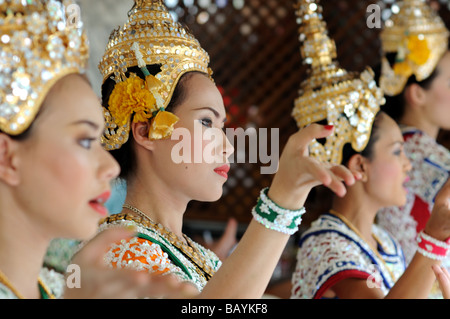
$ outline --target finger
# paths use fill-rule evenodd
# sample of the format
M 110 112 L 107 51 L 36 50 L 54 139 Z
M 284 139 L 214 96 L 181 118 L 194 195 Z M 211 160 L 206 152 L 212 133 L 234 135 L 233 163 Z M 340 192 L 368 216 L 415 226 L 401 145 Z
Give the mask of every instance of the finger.
M 158 275 L 154 274 L 149 277 L 150 279 L 148 284 L 141 287 L 139 294 L 143 297 L 156 297 L 173 298 L 171 299 L 180 298 L 193 298 L 200 293 L 194 284 L 187 282 L 181 282 L 176 276 L 172 275 Z
M 438 281 L 438 283 L 444 298 L 449 300 L 450 296 L 450 278 L 448 275 L 448 271 L 443 267 L 441 267 L 437 265 L 433 265 L 432 268 Z
M 342 165 L 336 165 L 330 168 L 330 169 L 337 178 L 344 181 L 346 185 L 352 185 L 354 184 L 356 179 L 354 174 L 346 167 Z
M 312 176 L 314 180 L 315 180 L 320 184 L 327 186 L 332 182 L 332 178 L 330 170 L 326 168 L 323 164 L 318 162 L 314 160 L 311 160 L 310 163 L 309 172 Z
M 119 242 L 120 240 L 129 238 L 134 234 L 133 229 L 130 229 L 122 227 L 117 227 L 103 231 L 88 242 L 84 245 L 82 249 L 76 253 L 73 259 L 74 262 L 79 261 L 86 261 L 90 263 L 90 264 L 103 265 L 103 259 L 104 255 L 98 252 L 104 252 L 106 253 L 113 243 Z
M 140 295 L 140 290 L 142 286 L 149 285 L 151 281 L 148 273 L 143 272 L 130 269 L 113 269 L 109 270 L 101 269 L 97 269 L 97 271 L 92 271 L 91 274 L 90 286 L 96 288 L 91 291 L 92 299 L 110 299 L 108 298 L 121 299 L 138 298 Z M 150 296 L 155 298 L 155 295 Z
M 441 268 L 442 270 L 445 275 L 448 279 L 450 282 L 450 274 L 447 269 L 448 268 L 442 267 Z
M 73 288 L 66 288 L 64 295 L 66 299 L 95 299 L 116 298 L 120 298 L 120 291 L 127 287 L 136 286 L 136 282 L 131 274 L 127 274 L 124 270 L 113 270 L 90 267 L 82 269 L 82 273 L 80 286 Z
M 183 282 L 180 288 L 178 293 L 169 295 L 166 297 L 175 299 L 184 298 L 189 299 L 197 297 L 200 293 L 196 286 L 194 284 L 187 282 Z
M 344 197 L 347 191 L 347 190 L 341 178 L 332 173 L 330 174 L 331 180 L 331 182 L 327 187 L 340 197 Z
M 295 139 L 296 144 L 303 147 L 308 145 L 315 139 L 325 138 L 333 133 L 334 127 L 329 125 L 322 125 L 315 123 L 313 123 L 304 128 L 303 128 L 293 135 Z

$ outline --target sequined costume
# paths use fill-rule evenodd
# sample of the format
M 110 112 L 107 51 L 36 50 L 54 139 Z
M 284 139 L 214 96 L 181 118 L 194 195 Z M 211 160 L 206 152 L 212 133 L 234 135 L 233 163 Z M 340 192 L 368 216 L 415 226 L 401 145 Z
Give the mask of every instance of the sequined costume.
M 401 127 L 405 141 L 404 148 L 406 154 L 409 158 L 412 165 L 412 169 L 409 174 L 410 180 L 407 184 L 408 189 L 407 202 L 403 207 L 390 207 L 380 210 L 377 215 L 378 224 L 393 234 L 400 243 L 404 251 L 406 262 L 409 263 L 417 250 L 417 245 L 416 238 L 418 233 L 424 229 L 432 210 L 435 196 L 449 177 L 450 167 L 450 154 L 449 150 L 439 144 L 432 138 L 423 132 L 411 127 Z M 450 257 L 449 256 L 442 262 L 446 268 L 450 270 Z
M 296 13 L 298 18 L 302 57 L 306 64 L 310 64 L 311 72 L 301 85 L 302 90 L 296 100 L 292 114 L 300 128 L 319 122 L 334 126 L 334 133 L 325 138 L 325 142 L 315 141 L 310 145 L 310 154 L 322 162 L 341 164 L 345 145 L 349 143 L 354 151 L 359 152 L 365 149 L 370 138 L 374 119 L 385 99 L 381 90 L 377 87 L 372 69 L 368 68 L 359 75 L 342 69 L 336 60 L 337 56 L 335 42 L 329 38 L 322 12 L 322 7 L 309 0 L 297 0 Z M 298 250 L 296 268 L 292 278 L 291 298 L 322 298 L 325 292 L 338 282 L 347 278 L 356 278 L 367 280 L 368 285 L 380 288 L 385 295 L 406 268 L 400 245 L 382 228 L 372 225 L 373 234 L 380 239 L 377 251 L 372 250 L 364 240 L 348 224 L 343 222 L 344 217 L 328 214 L 324 214 L 317 219 L 301 238 Z
M 422 81 L 428 78 L 436 68 L 443 55 L 447 52 L 449 31 L 439 14 L 424 1 L 420 0 L 405 0 L 398 3 L 398 11 L 392 18 L 392 23 L 385 26 L 381 33 L 382 55 L 382 66 L 380 78 L 380 86 L 387 96 L 395 96 L 403 93 L 410 77 L 414 75 L 417 81 Z M 377 219 L 378 223 L 396 237 L 403 249 L 406 261 L 409 264 L 417 249 L 417 234 L 424 229 L 432 210 L 435 196 L 449 177 L 450 165 L 450 152 L 425 133 L 414 127 L 408 127 L 400 125 L 405 142 L 404 150 L 412 165 L 412 169 L 409 174 L 410 180 L 407 184 L 409 191 L 406 204 L 402 207 L 390 207 L 382 209 L 378 212 Z M 391 67 L 386 55 L 396 53 L 395 63 Z M 442 264 L 450 270 L 450 256 Z M 438 293 L 432 293 L 431 297 L 442 296 Z M 407 72 L 396 72 L 396 68 Z M 418 61 L 417 56 L 423 57 Z M 409 48 L 405 52 L 405 45 Z
M 136 227 L 137 235 L 129 240 L 123 240 L 119 243 L 114 244 L 105 256 L 105 260 L 108 265 L 114 268 L 127 268 L 161 274 L 174 274 L 182 281 L 187 281 L 192 283 L 201 291 L 209 279 L 221 265 L 219 258 L 211 251 L 205 248 L 199 244 L 186 237 L 189 245 L 182 244 L 172 233 L 165 231 L 163 226 L 148 221 L 148 220 L 122 213 L 109 216 L 101 225 L 99 229 L 100 231 L 117 226 Z
M 351 229 L 339 218 L 331 214 L 326 213 L 313 222 L 310 229 L 302 234 L 299 245 L 296 268 L 293 274 L 291 298 L 322 298 L 324 293 L 336 283 L 348 278 L 366 279 L 369 287 L 379 287 L 382 291 L 386 295 L 406 268 L 403 254 L 400 245 L 395 239 L 379 226 L 373 224 L 372 231 L 379 241 L 376 253 Z
M 188 72 L 200 72 L 208 76 L 213 82 L 212 71 L 209 67 L 209 56 L 194 36 L 173 18 L 161 0 L 135 0 L 134 5 L 128 13 L 126 24 L 112 31 L 104 54 L 99 64 L 99 69 L 103 77 L 103 85 L 112 79 L 115 83 L 104 109 L 106 128 L 102 138 L 105 149 L 109 151 L 118 149 L 129 140 L 131 121 L 150 121 L 150 130 L 154 127 L 159 115 L 165 112 L 172 98 L 173 93 L 181 77 Z M 111 267 L 130 268 L 163 274 L 175 274 L 180 280 L 193 282 L 200 292 L 221 264 L 219 258 L 212 252 L 187 237 L 180 239 L 161 225 L 157 225 L 142 213 L 137 217 L 123 212 L 109 216 L 100 227 L 100 231 L 116 225 L 132 225 L 137 227 L 139 233 L 133 239 L 117 243 L 107 254 L 106 261 Z M 128 69 L 138 67 L 145 79 L 145 85 L 137 85 L 135 90 L 121 89 L 141 81 L 135 73 L 129 74 Z M 162 139 L 170 136 L 174 121 L 169 124 L 162 123 L 161 128 L 170 128 L 163 134 L 148 135 L 150 139 Z M 148 67 L 157 65 L 161 68 L 155 75 L 151 74 Z M 137 91 L 148 98 L 139 100 Z M 127 104 L 123 102 L 126 97 Z
M 40 274 L 40 279 L 45 286 L 39 285 L 40 290 L 42 299 L 57 298 L 62 298 L 64 290 L 65 285 L 64 276 L 54 270 L 50 270 L 46 268 L 42 268 Z M 0 282 L 0 299 L 18 299 L 18 296 L 9 288 L 5 285 Z

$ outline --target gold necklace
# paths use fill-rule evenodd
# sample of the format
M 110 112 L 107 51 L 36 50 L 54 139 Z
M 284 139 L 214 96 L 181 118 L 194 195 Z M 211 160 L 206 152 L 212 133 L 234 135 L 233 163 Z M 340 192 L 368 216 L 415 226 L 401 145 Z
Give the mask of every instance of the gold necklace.
M 182 241 L 177 235 L 159 223 L 154 222 L 150 217 L 135 207 L 128 204 L 124 204 L 123 207 L 137 213 L 141 218 L 139 221 L 124 213 L 123 216 L 119 216 L 120 214 L 111 215 L 110 217 L 117 216 L 117 219 L 121 219 L 132 220 L 142 225 L 146 228 L 152 228 L 159 231 L 161 235 L 182 252 L 192 263 L 196 269 L 197 273 L 203 277 L 207 282 L 215 272 L 206 262 L 196 247 L 193 241 L 187 236 L 183 234 L 184 239 L 186 240 L 187 244 Z
M 10 289 L 17 298 L 21 299 L 25 299 L 25 298 L 12 284 L 4 273 L 0 270 L 0 282 L 4 284 L 6 287 Z M 38 283 L 42 288 L 50 299 L 55 299 L 55 297 L 54 295 L 50 293 L 49 289 L 44 284 L 40 278 L 38 279 Z
M 344 216 L 336 211 L 332 209 L 331 208 L 329 212 L 333 215 L 334 215 L 340 219 L 358 236 L 364 241 L 367 245 L 376 255 L 384 265 L 386 270 L 388 271 L 390 276 L 393 281 L 394 283 L 395 281 L 395 277 L 392 272 L 388 267 L 386 263 L 382 257 L 379 253 L 377 249 L 373 249 L 373 248 L 364 238 L 357 228 Z M 382 244 L 378 237 L 374 234 L 372 234 L 372 235 L 377 242 L 381 245 L 383 245 Z

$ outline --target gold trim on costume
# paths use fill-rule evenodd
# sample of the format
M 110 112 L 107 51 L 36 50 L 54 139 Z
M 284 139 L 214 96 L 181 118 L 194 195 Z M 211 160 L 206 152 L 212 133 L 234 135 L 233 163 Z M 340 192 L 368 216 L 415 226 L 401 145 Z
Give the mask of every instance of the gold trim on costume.
M 0 130 L 8 134 L 17 135 L 25 131 L 31 124 L 39 110 L 50 88 L 61 78 L 72 73 L 84 73 L 87 65 L 88 55 L 88 44 L 87 37 L 81 26 L 70 23 L 66 18 L 66 8 L 73 3 L 69 1 L 58 2 L 54 0 L 40 1 L 28 0 L 30 1 L 3 1 L 0 5 L 0 57 L 2 64 L 0 71 Z
M 380 35 L 381 39 L 383 55 L 382 60 L 382 66 L 380 80 L 380 85 L 387 96 L 393 96 L 401 93 L 411 75 L 415 75 L 417 81 L 421 81 L 429 77 L 434 70 L 443 55 L 448 49 L 448 42 L 449 32 L 439 15 L 423 0 L 405 0 L 395 4 L 399 11 L 394 12 L 392 18 L 385 22 L 385 26 Z M 396 60 L 392 68 L 386 57 L 387 53 L 396 53 Z
M 103 57 L 99 64 L 99 69 L 103 77 L 103 83 L 110 77 L 117 83 L 125 81 L 127 77 L 127 68 L 138 66 L 141 68 L 146 67 L 140 61 L 147 65 L 160 65 L 161 71 L 154 76 L 162 83 L 161 93 L 162 101 L 161 107 L 165 108 L 169 103 L 176 86 L 182 75 L 191 71 L 203 72 L 211 77 L 213 71 L 208 67 L 209 61 L 209 55 L 200 45 L 197 39 L 178 22 L 176 22 L 161 0 L 136 0 L 135 4 L 128 14 L 128 19 L 124 26 L 115 30 L 111 34 Z M 104 111 L 107 127 L 102 140 L 107 150 L 119 149 L 128 139 L 130 126 L 129 120 L 126 124 L 117 123 L 113 115 L 105 107 Z

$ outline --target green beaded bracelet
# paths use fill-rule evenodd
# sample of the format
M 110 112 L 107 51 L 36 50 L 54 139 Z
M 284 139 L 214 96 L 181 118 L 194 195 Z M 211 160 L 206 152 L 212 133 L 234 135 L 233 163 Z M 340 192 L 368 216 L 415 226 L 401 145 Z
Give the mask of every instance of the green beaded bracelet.
M 261 192 L 257 204 L 252 210 L 252 214 L 256 221 L 257 221 L 267 228 L 280 232 L 291 235 L 297 231 L 301 221 L 301 217 L 305 212 L 305 208 L 303 207 L 297 210 L 291 210 L 283 208 L 275 203 L 267 196 L 268 188 L 264 188 Z

